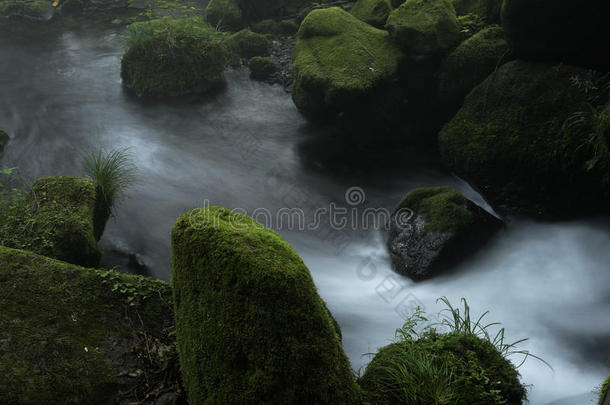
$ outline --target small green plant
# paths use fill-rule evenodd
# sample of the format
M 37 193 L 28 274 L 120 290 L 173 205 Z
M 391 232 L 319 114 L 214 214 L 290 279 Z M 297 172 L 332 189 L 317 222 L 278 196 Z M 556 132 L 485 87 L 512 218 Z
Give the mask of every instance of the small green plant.
M 475 13 L 468 13 L 457 18 L 460 26 L 460 31 L 464 39 L 468 38 L 472 36 L 483 29 L 488 25 L 484 18 Z
M 102 195 L 108 208 L 111 209 L 115 203 L 125 196 L 125 191 L 136 183 L 136 168 L 132 161 L 132 157 L 128 149 L 115 149 L 117 150 L 107 151 L 100 150 L 96 152 L 92 152 L 85 156 L 83 164 L 88 176 L 94 180 Z

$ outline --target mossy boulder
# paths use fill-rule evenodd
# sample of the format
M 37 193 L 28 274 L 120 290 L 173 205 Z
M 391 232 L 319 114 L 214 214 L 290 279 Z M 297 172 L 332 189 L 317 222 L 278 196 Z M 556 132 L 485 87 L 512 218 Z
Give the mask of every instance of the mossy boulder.
M 388 245 L 394 269 L 401 274 L 406 275 L 415 280 L 420 280 L 429 278 L 454 266 L 488 241 L 491 236 L 502 227 L 502 221 L 498 219 L 467 199 L 454 189 L 447 187 L 419 188 L 408 193 L 400 202 L 391 217 Z
M 453 120 L 444 126 L 440 134 L 440 152 L 445 163 L 459 174 L 472 181 L 497 208 L 505 212 L 514 212 L 546 217 L 566 217 L 608 210 L 610 198 L 610 157 L 608 153 L 610 142 L 610 110 L 607 106 L 605 75 L 566 65 L 552 65 L 518 61 L 503 65 L 470 93 Z
M 0 217 L 0 244 L 9 247 L 23 249 L 71 263 L 92 267 L 99 263 L 101 252 L 96 242 L 101 235 L 106 218 L 100 218 L 99 214 L 103 200 L 92 180 L 74 177 L 57 176 L 55 177 L 43 177 L 37 180 L 28 194 L 11 201 L 3 202 L 3 211 Z
M 610 48 L 610 25 L 607 21 L 608 9 L 606 2 L 597 0 L 584 0 L 577 3 L 553 0 L 505 0 L 502 7 L 502 24 L 505 30 L 507 39 L 513 51 L 518 58 L 535 61 L 562 62 L 578 66 L 588 67 L 605 71 L 610 69 L 610 59 L 605 51 Z
M 176 327 L 182 375 L 190 404 L 359 404 L 359 392 L 331 316 L 320 298 L 307 268 L 291 246 L 278 235 L 250 218 L 221 207 L 206 207 L 188 212 L 179 218 L 172 231 L 172 263 L 171 276 L 174 295 Z
M 359 19 L 377 28 L 383 28 L 392 9 L 392 6 L 390 0 L 358 0 L 354 5 L 350 11 L 350 13 Z
M 2 299 L 0 320 L 0 403 L 18 405 L 43 404 L 100 404 L 138 402 L 149 392 L 162 388 L 158 377 L 163 374 L 162 363 L 168 362 L 167 371 L 175 371 L 178 366 L 173 341 L 168 335 L 168 329 L 172 324 L 171 291 L 167 283 L 115 272 L 87 269 L 31 253 L 0 246 L 0 288 Z M 175 379 L 164 381 L 169 387 Z
M 219 85 L 223 80 L 223 74 L 227 61 L 227 52 L 221 35 L 212 27 L 203 22 L 200 18 L 193 17 L 180 20 L 160 19 L 131 24 L 129 30 L 128 48 L 121 61 L 121 77 L 125 85 L 141 96 L 157 97 L 172 96 L 195 93 L 203 93 Z
M 408 0 L 399 7 L 390 13 L 386 25 L 393 40 L 397 42 L 406 54 L 412 58 L 429 57 L 442 55 L 459 43 L 460 39 L 460 30 L 454 6 L 450 0 Z
M 381 348 L 367 367 L 359 382 L 369 403 L 380 405 L 435 403 L 438 398 L 423 397 L 422 393 L 441 392 L 451 396 L 451 403 L 462 404 L 501 405 L 499 404 L 520 405 L 526 398 L 526 389 L 520 382 L 516 367 L 508 360 L 489 342 L 472 334 L 455 332 L 444 334 L 429 332 L 416 340 L 397 342 Z M 417 385 L 411 390 L 397 382 L 397 376 L 402 372 L 414 374 Z M 447 384 L 442 387 L 437 386 L 439 376 L 445 377 Z M 406 392 L 412 395 L 422 395 L 407 401 Z M 429 374 L 417 374 L 424 372 Z
M 241 8 L 239 6 L 236 0 L 210 0 L 205 11 L 205 20 L 213 26 L 224 30 L 235 31 L 243 28 L 244 24 Z
M 48 0 L 0 0 L 0 17 L 21 17 L 38 20 L 49 20 L 55 15 L 55 9 L 52 5 L 52 1 Z
M 438 80 L 438 90 L 439 98 L 442 102 L 454 105 L 459 105 L 470 91 L 479 84 L 501 65 L 510 60 L 510 52 L 501 27 L 493 26 L 479 32 L 459 45 L 455 50 L 451 52 L 441 65 Z
M 4 148 L 10 139 L 10 136 L 5 131 L 1 130 L 0 131 L 0 151 L 1 153 L 4 149 Z
M 250 72 L 251 77 L 257 80 L 261 80 L 265 81 L 270 79 L 278 72 L 279 68 L 276 62 L 269 58 L 265 57 L 255 56 L 249 60 L 248 65 Z
M 487 23 L 499 23 L 502 4 L 502 0 L 451 0 L 458 16 L 470 14 L 474 14 L 484 18 Z
M 396 85 L 399 65 L 403 56 L 399 49 L 390 41 L 387 32 L 372 27 L 340 8 L 332 7 L 311 12 L 302 23 L 298 32 L 295 50 L 293 56 L 293 71 L 294 77 L 293 100 L 298 108 L 310 118 L 319 121 L 334 121 L 340 115 L 355 127 L 377 128 L 378 133 L 389 127 L 389 123 L 396 120 L 399 105 Z
M 238 57 L 248 59 L 257 56 L 265 56 L 269 55 L 271 48 L 271 42 L 266 35 L 261 34 L 254 32 L 249 29 L 245 29 L 231 35 L 226 41 L 227 46 L 232 53 Z

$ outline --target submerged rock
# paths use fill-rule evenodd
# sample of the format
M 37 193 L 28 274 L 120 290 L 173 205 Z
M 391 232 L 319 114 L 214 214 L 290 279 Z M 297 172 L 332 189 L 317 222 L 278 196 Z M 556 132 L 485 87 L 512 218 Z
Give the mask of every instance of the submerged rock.
M 206 92 L 218 86 L 223 80 L 223 74 L 227 61 L 227 51 L 223 43 L 222 36 L 212 27 L 206 24 L 199 18 L 189 18 L 180 20 L 159 19 L 133 24 L 129 27 L 128 49 L 121 59 L 121 77 L 125 85 L 141 96 L 157 97 L 174 96 Z
M 173 339 L 168 336 L 173 320 L 170 289 L 167 283 L 111 271 L 101 271 L 83 268 L 27 252 L 0 246 L 0 285 L 2 304 L 0 322 L 0 403 L 17 405 L 46 404 L 99 404 L 139 402 L 150 392 L 152 401 L 161 389 L 178 391 L 178 378 L 169 373 L 177 373 L 178 367 Z
M 208 207 L 190 211 L 179 218 L 172 231 L 172 283 L 174 294 L 177 335 L 182 375 L 190 404 L 341 404 L 350 405 L 359 403 L 359 392 L 331 315 L 318 295 L 309 271 L 291 246 L 277 234 L 248 217 L 221 207 Z
M 487 242 L 494 233 L 502 227 L 502 221 L 498 219 L 464 197 L 456 191 L 448 187 L 420 188 L 409 192 L 399 204 L 391 218 L 388 245 L 394 268 L 397 272 L 416 280 L 429 278 L 450 268 Z
M 297 107 L 310 118 L 317 121 L 335 121 L 339 116 L 354 129 L 352 134 L 364 128 L 375 130 L 378 135 L 391 130 L 391 123 L 396 121 L 400 107 L 400 92 L 396 85 L 398 68 L 403 55 L 397 47 L 389 40 L 388 33 L 368 25 L 340 8 L 332 7 L 311 12 L 302 23 L 298 33 L 293 59 L 294 84 L 293 99 Z
M 470 93 L 458 113 L 442 130 L 439 137 L 441 155 L 445 163 L 458 173 L 473 182 L 494 205 L 504 212 L 518 212 L 545 217 L 573 217 L 598 212 L 608 212 L 610 199 L 610 107 L 607 103 L 607 76 L 576 67 L 515 61 L 503 65 Z
M 392 5 L 390 0 L 358 0 L 354 5 L 350 11 L 350 13 L 359 19 L 377 28 L 383 28 L 392 9 Z
M 610 25 L 607 21 L 608 17 L 608 6 L 606 1 L 598 0 L 582 0 L 577 3 L 565 1 L 549 0 L 505 0 L 502 7 L 502 24 L 505 30 L 507 39 L 513 51 L 518 58 L 535 61 L 561 62 L 603 70 L 610 70 L 610 59 L 607 54 L 610 47 Z
M 99 215 L 103 201 L 91 179 L 57 176 L 55 177 L 42 177 L 35 182 L 30 193 L 13 201 L 5 210 L 5 218 L 0 225 L 0 243 L 5 246 L 26 250 L 71 263 L 92 267 L 99 263 L 101 252 L 97 244 L 107 218 Z
M 460 42 L 460 29 L 454 7 L 450 0 L 408 0 L 391 13 L 387 21 L 386 26 L 393 40 L 397 42 L 405 53 L 411 58 L 428 57 L 442 55 Z
M 475 86 L 479 84 L 495 70 L 504 63 L 508 62 L 510 58 L 508 45 L 504 38 L 503 28 L 494 25 L 479 32 L 459 45 L 455 50 L 451 52 L 441 65 L 438 81 L 438 88 L 439 98 L 442 102 L 454 105 L 460 105 L 464 98 Z
M 50 0 L 2 0 L 0 3 L 0 17 L 21 17 L 38 20 L 50 20 L 55 14 L 55 8 Z

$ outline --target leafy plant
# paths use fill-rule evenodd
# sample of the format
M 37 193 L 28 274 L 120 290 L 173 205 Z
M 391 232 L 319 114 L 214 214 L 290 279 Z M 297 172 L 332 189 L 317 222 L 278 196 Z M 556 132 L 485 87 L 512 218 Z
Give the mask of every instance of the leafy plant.
M 457 18 L 460 26 L 460 31 L 465 38 L 470 37 L 483 29 L 487 26 L 486 19 L 482 17 L 475 13 L 468 13 Z
M 85 169 L 87 173 L 94 181 L 101 192 L 109 209 L 119 200 L 125 196 L 125 191 L 136 183 L 136 168 L 132 161 L 132 157 L 128 149 L 115 149 L 117 150 L 107 151 L 100 150 L 96 152 L 92 152 L 85 156 L 83 163 Z

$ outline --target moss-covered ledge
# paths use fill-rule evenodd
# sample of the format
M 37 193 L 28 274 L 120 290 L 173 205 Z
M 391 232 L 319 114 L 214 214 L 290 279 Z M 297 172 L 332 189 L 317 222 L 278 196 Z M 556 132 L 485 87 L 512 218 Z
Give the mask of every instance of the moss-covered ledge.
M 92 179 L 66 176 L 39 177 L 29 193 L 9 203 L 3 202 L 3 211 L 0 216 L 0 244 L 8 247 L 28 250 L 46 256 L 83 266 L 94 267 L 99 263 L 101 252 L 97 244 L 107 218 L 100 214 L 102 200 Z
M 150 394 L 149 400 L 163 391 L 158 383 L 162 380 L 168 390 L 175 386 L 177 379 L 177 363 L 171 330 L 173 319 L 170 286 L 164 282 L 116 272 L 87 269 L 24 251 L 0 247 L 0 376 L 0 404 L 94 404 L 125 403 L 140 400 Z

